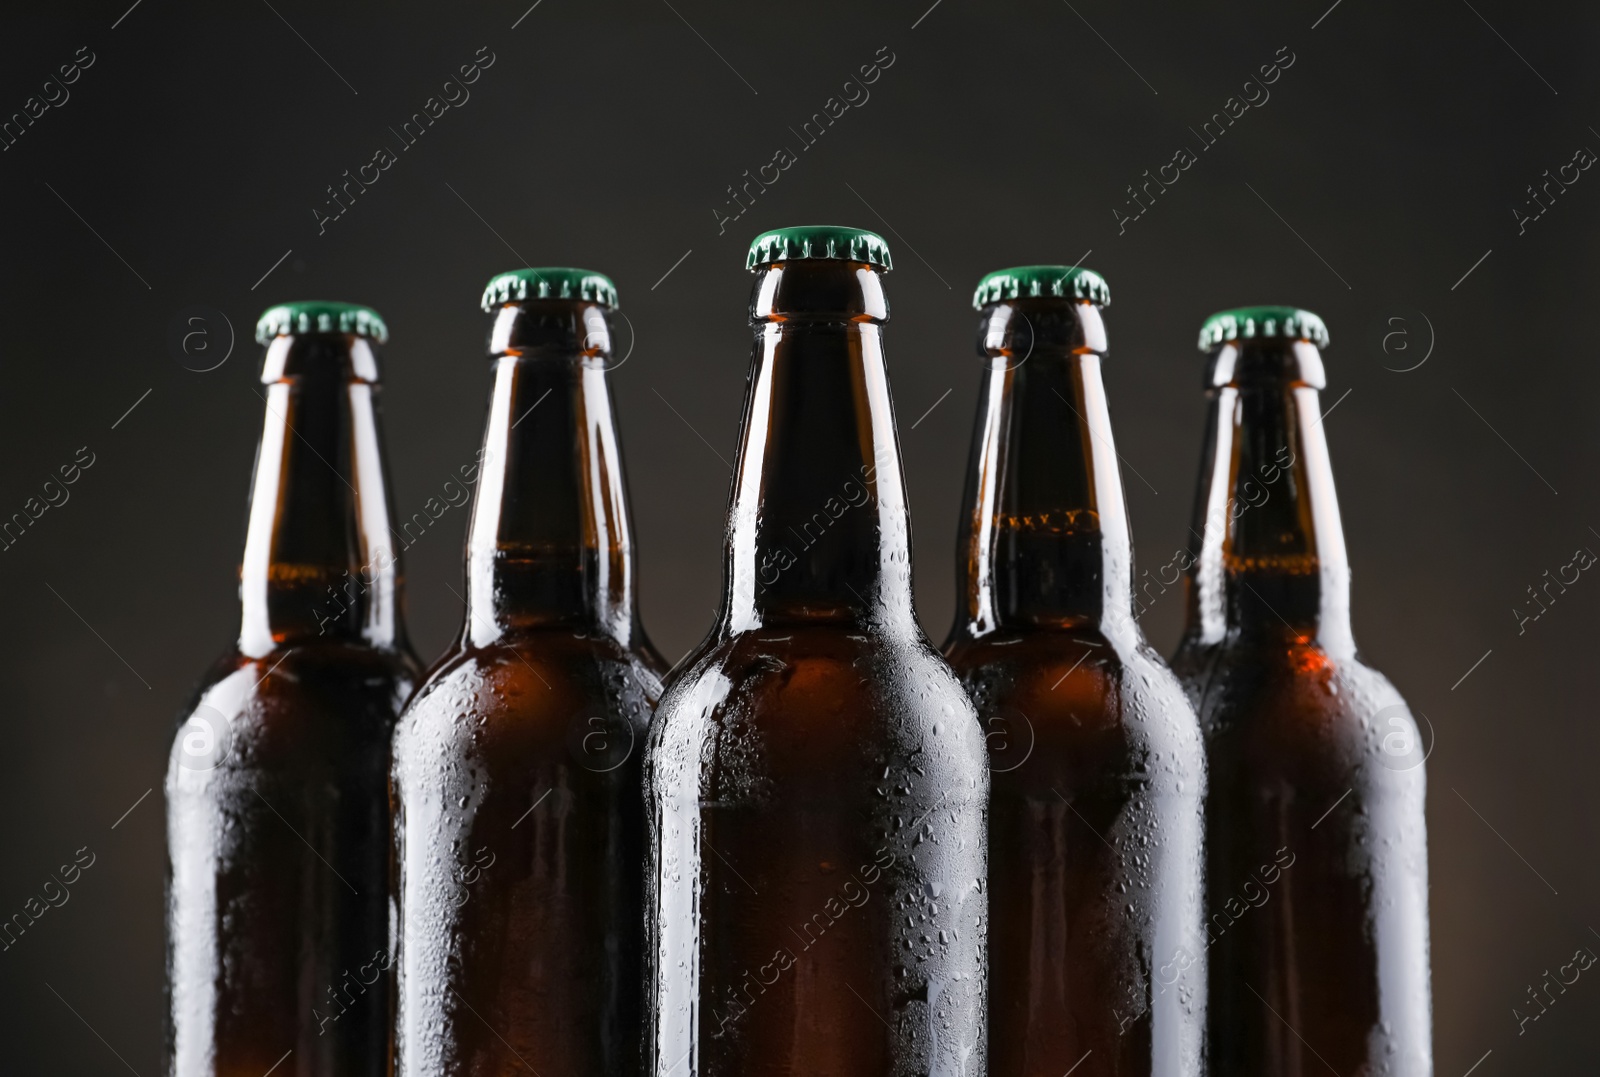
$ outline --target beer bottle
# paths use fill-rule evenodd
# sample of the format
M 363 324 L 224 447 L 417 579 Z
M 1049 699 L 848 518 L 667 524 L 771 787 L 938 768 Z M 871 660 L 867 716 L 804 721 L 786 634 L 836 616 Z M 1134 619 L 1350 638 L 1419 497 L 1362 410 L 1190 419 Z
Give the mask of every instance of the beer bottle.
M 1202 1063 L 1205 949 L 1200 937 L 1202 750 L 1196 719 L 1178 683 L 1134 622 L 1132 549 L 1127 512 L 1101 374 L 1107 343 L 1102 311 L 1110 303 L 1107 282 L 1087 268 L 1027 265 L 991 273 L 980 280 L 974 299 L 983 374 L 957 557 L 958 611 L 945 653 L 974 698 L 990 749 L 990 1073 L 998 1077 L 1198 1074 Z
M 1319 401 L 1328 332 L 1316 314 L 1289 307 L 1254 307 L 1214 314 L 1201 329 L 1209 404 L 1191 538 L 1186 628 L 1173 663 L 1199 710 L 1210 775 L 1206 929 L 1210 951 L 1209 1053 L 1211 1073 L 1274 1076 L 1333 1071 L 1425 1077 L 1431 1068 L 1423 753 L 1411 713 L 1392 685 L 1359 657 L 1351 634 L 1349 568 Z
M 391 730 L 419 671 L 401 622 L 401 570 L 393 542 L 377 402 L 379 375 L 376 347 L 388 339 L 383 319 L 368 308 L 343 303 L 299 302 L 270 308 L 257 323 L 257 340 L 264 345 L 265 421 L 256 460 L 240 578 L 242 621 L 237 641 L 206 674 L 172 744 L 165 783 L 169 856 L 166 906 L 170 1003 L 168 1073 L 180 1077 L 263 1073 L 292 1054 L 287 1072 L 321 1075 L 381 1075 L 387 1071 L 390 1025 L 387 779 Z
M 476 481 L 466 552 L 466 612 L 459 640 L 431 669 L 396 731 L 393 772 L 401 943 L 396 1070 L 402 1076 L 535 1073 L 611 1077 L 638 1072 L 642 998 L 644 814 L 641 773 L 645 733 L 665 668 L 638 621 L 635 560 L 620 444 L 609 385 L 617 291 L 607 276 L 573 268 L 525 268 L 495 276 L 485 290 L 481 306 L 494 317 L 488 348 L 494 376 L 480 461 L 461 474 Z
M 709 637 L 674 671 L 651 731 L 647 767 L 651 836 L 653 1000 L 647 1057 L 654 1077 L 726 1077 L 756 1073 L 866 1075 L 982 1074 L 984 1062 L 985 810 L 988 786 L 981 730 L 960 684 L 923 635 L 913 610 L 908 513 L 883 352 L 889 250 L 879 235 L 851 228 L 816 226 L 773 230 L 754 239 L 746 265 L 757 273 L 749 312 L 755 340 L 729 508 L 722 607 Z

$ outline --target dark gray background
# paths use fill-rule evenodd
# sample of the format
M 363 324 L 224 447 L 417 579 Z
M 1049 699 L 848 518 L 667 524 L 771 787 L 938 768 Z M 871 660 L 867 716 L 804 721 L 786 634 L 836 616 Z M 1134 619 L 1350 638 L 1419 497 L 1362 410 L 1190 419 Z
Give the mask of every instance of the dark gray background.
M 720 582 L 720 533 L 748 357 L 746 243 L 758 230 L 824 220 L 879 229 L 895 250 L 889 352 L 915 520 L 919 600 L 931 636 L 942 641 L 952 613 L 953 540 L 977 387 L 970 291 L 981 272 L 1015 263 L 1085 261 L 1111 281 L 1109 388 L 1142 565 L 1161 566 L 1184 541 L 1203 419 L 1196 328 L 1214 309 L 1261 301 L 1309 306 L 1331 326 L 1327 422 L 1354 568 L 1358 639 L 1438 734 L 1429 766 L 1436 1055 L 1440 1075 L 1591 1072 L 1599 1056 L 1600 969 L 1587 973 L 1519 1036 L 1527 986 L 1600 939 L 1594 655 L 1600 583 L 1585 576 L 1520 636 L 1512 608 L 1582 545 L 1598 550 L 1593 307 L 1600 173 L 1585 172 L 1521 235 L 1513 212 L 1542 173 L 1599 144 L 1597 10 L 1568 3 L 1438 0 L 1392 5 L 1326 0 L 1231 5 L 1035 0 L 750 5 L 696 0 L 587 4 L 519 1 L 429 6 L 238 0 L 227 11 L 169 0 L 121 0 L 65 0 L 50 21 L 7 14 L 0 23 L 0 113 L 10 115 L 85 44 L 97 60 L 0 160 L 0 516 L 10 516 L 82 445 L 95 464 L 0 560 L 4 751 L 0 751 L 0 916 L 9 917 L 84 845 L 96 856 L 71 895 L 0 957 L 0 1070 L 56 1074 L 159 1073 L 162 1023 L 162 775 L 176 708 L 236 627 L 235 577 L 260 404 L 252 326 L 261 308 L 291 298 L 369 302 L 388 317 L 385 417 L 398 512 L 414 513 L 476 449 L 488 386 L 478 292 L 493 272 L 524 264 L 581 264 L 616 278 L 638 347 L 615 376 L 641 554 L 644 620 L 663 651 L 676 659 L 707 629 Z M 495 65 L 322 236 L 311 209 L 484 44 Z M 456 633 L 463 510 L 450 510 L 408 555 L 410 630 L 427 661 Z M 883 45 L 894 66 L 723 235 L 713 214 L 740 173 L 766 162 Z M 1283 45 L 1296 57 L 1261 103 L 1120 234 L 1126 186 L 1171 158 Z M 166 346 L 169 323 L 189 303 L 224 311 L 239 339 L 227 363 L 206 375 L 183 369 Z M 1182 596 L 1172 590 L 1144 618 L 1159 650 L 1175 643 Z

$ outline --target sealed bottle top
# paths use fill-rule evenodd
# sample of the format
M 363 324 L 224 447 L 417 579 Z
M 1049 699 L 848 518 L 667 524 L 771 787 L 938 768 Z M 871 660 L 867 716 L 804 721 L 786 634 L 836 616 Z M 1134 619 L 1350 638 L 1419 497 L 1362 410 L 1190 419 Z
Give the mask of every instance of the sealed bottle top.
M 813 225 L 780 228 L 761 233 L 752 241 L 747 257 L 746 268 L 753 271 L 772 264 L 800 260 L 838 260 L 865 263 L 886 272 L 892 269 L 892 260 L 886 241 L 879 235 L 871 231 L 843 226 Z
M 1036 353 L 1080 354 L 1088 351 L 1103 355 L 1109 350 L 1101 311 L 1110 304 L 1109 285 L 1101 275 L 1080 266 L 1035 265 L 996 270 L 981 278 L 974 293 L 973 306 L 980 314 L 979 353 L 1007 369 L 1020 366 Z
M 379 344 L 388 342 L 388 330 L 383 318 L 372 308 L 356 304 L 333 301 L 299 301 L 272 306 L 257 319 L 256 339 L 259 344 L 268 345 L 276 336 L 312 334 L 350 334 L 368 338 Z
M 883 238 L 869 231 L 839 226 L 800 226 L 773 230 L 758 235 L 750 246 L 746 268 L 758 272 L 749 307 L 751 325 L 779 329 L 806 323 L 819 327 L 868 323 L 885 324 L 890 315 L 882 277 L 891 267 L 891 256 Z
M 1071 265 L 1034 265 L 995 270 L 978 281 L 973 304 L 980 313 L 977 352 L 986 360 L 966 484 L 967 513 L 962 518 L 957 564 L 959 607 L 951 641 L 977 639 L 996 630 L 1072 629 L 1097 624 L 1109 639 L 1138 638 L 1131 610 L 1131 539 L 1100 364 L 1109 347 L 1101 310 L 1109 301 L 1109 285 L 1095 272 Z
M 1062 298 L 1088 301 L 1102 308 L 1110 305 L 1109 285 L 1099 274 L 1082 267 L 1057 265 L 1030 265 L 992 271 L 980 279 L 973 297 L 973 309 L 982 311 L 985 307 L 996 303 L 1029 298 Z
M 1321 351 L 1329 342 L 1328 330 L 1319 316 L 1294 306 L 1252 306 L 1216 313 L 1201 327 L 1200 342 L 1209 357 L 1206 390 L 1211 403 L 1192 532 L 1187 647 L 1215 646 L 1237 632 L 1273 648 L 1281 643 L 1280 630 L 1288 629 L 1298 645 L 1311 641 L 1334 657 L 1355 654 L 1349 619 L 1350 570 L 1319 397 L 1327 382 Z
M 527 267 L 499 273 L 488 282 L 482 295 L 481 308 L 487 313 L 492 313 L 496 306 L 506 303 L 545 299 L 592 302 L 608 309 L 618 309 L 620 305 L 617 287 L 608 276 L 594 271 L 571 267 Z
M 1321 318 L 1308 310 L 1289 306 L 1251 306 L 1220 312 L 1207 319 L 1200 330 L 1199 346 L 1208 356 L 1207 386 L 1216 389 L 1227 385 L 1248 386 L 1275 386 L 1285 381 L 1319 390 L 1327 385 L 1321 350 L 1329 346 L 1329 333 Z
M 256 461 L 240 576 L 242 615 L 239 648 L 249 657 L 260 657 L 280 645 L 331 635 L 346 640 L 358 634 L 374 647 L 407 647 L 399 608 L 400 570 L 394 543 L 378 408 L 379 365 L 376 346 L 389 339 L 384 319 L 370 307 L 334 301 L 304 301 L 271 306 L 257 321 L 257 339 L 265 348 L 260 377 L 266 408 Z
M 633 547 L 620 443 L 607 375 L 612 354 L 611 320 L 617 303 L 617 288 L 606 274 L 572 267 L 519 268 L 493 276 L 483 292 L 482 307 L 495 320 L 487 338 L 493 381 L 467 540 L 467 612 L 462 646 L 484 647 L 525 630 L 587 624 L 625 648 L 650 648 L 638 621 Z
M 1313 312 L 1290 306 L 1252 306 L 1218 312 L 1206 319 L 1200 331 L 1198 343 L 1199 350 L 1208 351 L 1222 344 L 1243 340 L 1305 340 L 1321 348 L 1328 348 L 1330 341 L 1328 331 L 1322 319 Z

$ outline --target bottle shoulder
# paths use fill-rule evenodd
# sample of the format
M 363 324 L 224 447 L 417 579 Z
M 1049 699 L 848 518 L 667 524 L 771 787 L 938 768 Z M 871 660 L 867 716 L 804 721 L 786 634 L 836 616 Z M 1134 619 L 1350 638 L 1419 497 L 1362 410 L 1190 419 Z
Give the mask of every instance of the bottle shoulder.
M 1211 758 L 1224 767 L 1236 761 L 1289 768 L 1316 763 L 1339 771 L 1383 769 L 1401 774 L 1413 772 L 1418 779 L 1434 738 L 1424 715 L 1421 722 L 1389 679 L 1354 653 L 1337 657 L 1311 644 L 1266 650 L 1222 647 L 1206 656 L 1204 682 L 1198 693 L 1200 721 Z
M 373 647 L 357 641 L 316 641 L 287 646 L 260 656 L 250 656 L 231 645 L 201 679 L 187 706 L 180 713 L 169 753 L 169 779 L 256 770 L 304 774 L 365 765 L 386 752 L 396 718 L 416 682 L 416 663 L 408 651 Z
M 395 774 L 424 773 L 436 763 L 469 760 L 491 774 L 521 773 L 538 766 L 575 764 L 598 774 L 610 774 L 631 758 L 635 768 L 660 692 L 660 682 L 651 660 L 607 637 L 553 630 L 521 633 L 485 647 L 453 647 L 436 664 L 398 720 L 393 747 Z
M 296 704 L 315 705 L 320 699 L 335 704 L 342 700 L 386 695 L 393 700 L 392 709 L 397 713 L 420 680 L 420 665 L 408 649 L 375 647 L 359 641 L 341 640 L 314 640 L 282 646 L 260 656 L 245 655 L 236 644 L 230 644 L 200 679 L 180 721 L 202 704 L 218 705 L 219 695 L 239 705 L 255 702 L 267 707 Z
M 653 708 L 661 695 L 662 661 L 653 651 L 624 647 L 608 636 L 553 629 L 515 634 L 484 646 L 453 644 L 428 671 L 406 710 L 406 714 L 441 712 L 448 715 L 468 706 L 492 710 L 538 709 L 542 702 L 556 704 L 592 700 L 610 688 L 641 696 Z M 476 702 L 462 702 L 472 696 Z
M 1027 700 L 1045 712 L 1082 706 L 1092 698 L 1104 709 L 1129 715 L 1153 707 L 1190 711 L 1181 683 L 1161 656 L 1139 635 L 1113 640 L 1097 632 L 1051 632 L 995 633 L 980 639 L 955 641 L 946 652 L 952 666 L 982 712 L 986 703 L 1001 705 Z
M 1173 660 L 1190 690 L 1199 692 L 1202 714 L 1291 707 L 1311 709 L 1330 718 L 1340 716 L 1359 719 L 1396 706 L 1405 707 L 1404 699 L 1389 679 L 1357 653 L 1335 654 L 1313 643 L 1288 643 L 1266 646 L 1225 641 L 1219 644 L 1182 647 Z
M 924 640 L 828 629 L 745 632 L 710 640 L 670 676 L 650 734 L 653 755 L 686 763 L 707 758 L 760 757 L 782 767 L 826 766 L 831 761 L 924 752 L 944 756 L 959 771 L 982 766 L 982 732 L 967 694 L 944 660 Z
M 1113 639 L 1094 632 L 1035 631 L 1019 634 L 996 633 L 952 647 L 952 662 L 974 701 L 994 762 L 996 787 L 1074 785 L 1167 773 L 1193 794 L 1201 787 L 1203 747 L 1197 717 L 1178 679 L 1140 635 Z
M 711 637 L 669 674 L 662 700 L 662 710 L 681 708 L 683 699 L 703 694 L 707 685 L 771 684 L 787 695 L 837 695 L 865 701 L 910 683 L 920 684 L 928 696 L 949 696 L 966 700 L 958 679 L 946 660 L 922 638 L 825 627 L 739 632 Z

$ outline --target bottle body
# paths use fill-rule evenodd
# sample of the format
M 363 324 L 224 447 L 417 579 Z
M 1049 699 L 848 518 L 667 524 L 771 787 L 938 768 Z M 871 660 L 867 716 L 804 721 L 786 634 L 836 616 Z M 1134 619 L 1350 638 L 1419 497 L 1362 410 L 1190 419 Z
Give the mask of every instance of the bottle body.
M 1311 1072 L 1318 1053 L 1341 1072 L 1367 1072 L 1393 1077 L 1426 1077 L 1432 1072 L 1423 768 L 1392 770 L 1382 744 L 1387 737 L 1417 745 L 1416 727 L 1401 697 L 1383 676 L 1353 657 L 1336 660 L 1310 646 L 1281 648 L 1273 655 L 1232 648 L 1215 656 L 1208 684 L 1197 700 L 1206 742 L 1211 793 L 1207 805 L 1207 936 L 1210 958 L 1211 1070 L 1281 1075 Z M 1285 1021 L 1305 1039 L 1288 1034 Z
M 1193 712 L 1173 675 L 1143 641 L 1131 649 L 1093 631 L 1079 631 L 1070 639 L 1042 639 L 1002 632 L 981 643 L 955 647 L 948 652 L 988 731 L 995 766 L 990 805 L 990 1073 L 1002 1075 L 1064 1072 L 1076 1062 L 1088 1074 L 1197 1074 L 1203 1072 L 1207 952 L 1201 928 L 1202 799 L 1206 778 Z
M 499 644 L 452 654 L 431 672 L 396 734 L 394 779 L 401 921 L 397 1072 L 406 1075 L 517 1071 L 526 1063 L 540 1072 L 607 1075 L 638 1072 L 641 1016 L 644 828 L 640 765 L 660 667 L 616 645 L 555 630 L 523 634 Z
M 673 674 L 651 733 L 646 773 L 651 829 L 652 1028 L 646 1054 L 653 1075 L 982 1073 L 984 1064 L 985 813 L 988 785 L 980 730 L 961 686 L 918 629 L 911 609 L 908 525 L 880 339 L 887 313 L 876 271 L 862 263 L 817 259 L 772 266 L 758 279 L 753 314 L 758 331 L 731 505 L 723 608 L 711 637 Z
M 644 740 L 664 669 L 636 621 L 632 544 L 620 452 L 605 373 L 610 333 L 603 310 L 592 302 L 538 300 L 500 305 L 492 342 L 495 377 L 468 542 L 466 619 L 460 640 L 435 666 L 396 730 L 393 771 L 401 944 L 396 1072 L 408 1075 L 521 1071 L 612 1076 L 638 1072 L 642 997 L 644 814 L 641 779 Z
M 1200 712 L 1209 768 L 1207 926 L 1211 973 L 1209 1054 L 1213 1071 L 1288 1075 L 1323 1067 L 1404 1077 L 1432 1074 L 1423 753 L 1415 721 L 1395 688 L 1357 654 L 1349 626 L 1349 570 L 1317 395 L 1324 381 L 1319 352 L 1308 340 L 1230 341 L 1211 355 L 1211 409 L 1192 539 L 1188 626 L 1173 663 Z
M 375 403 L 376 365 L 365 338 L 323 334 L 276 337 L 268 350 L 266 426 L 258 456 L 241 582 L 244 619 L 239 641 L 206 675 L 173 741 L 165 784 L 169 857 L 167 888 L 170 1075 L 184 1077 L 264 1071 L 293 1050 L 302 1074 L 386 1074 L 391 1010 L 386 775 L 394 720 L 418 674 L 398 617 L 399 573 L 387 533 L 388 511 Z
M 733 1075 L 767 1067 L 774 1073 L 879 1074 L 982 1073 L 985 775 L 974 759 L 982 743 L 959 686 L 930 649 L 917 641 L 847 640 L 838 631 L 795 628 L 776 640 L 761 632 L 711 648 L 681 672 L 663 702 L 650 754 L 654 936 L 653 1074 Z
M 389 932 L 387 775 L 393 723 L 417 676 L 407 657 L 362 647 L 322 645 L 258 658 L 227 654 L 207 678 L 174 747 L 166 780 L 169 877 L 167 893 L 172 1077 L 263 1071 L 293 1049 L 308 1073 L 381 1075 L 388 1071 L 393 956 Z M 209 769 L 195 769 L 182 741 L 203 742 L 202 722 L 213 729 L 228 724 L 216 743 L 231 743 L 228 757 Z
M 1131 611 L 1131 541 L 1100 369 L 1106 339 L 1098 308 L 1086 300 L 1024 299 L 987 307 L 979 347 L 987 358 L 958 559 L 958 594 L 964 602 L 945 652 L 970 693 L 986 731 L 992 770 L 990 841 L 990 1072 L 995 1075 L 1074 1074 L 1196 1074 L 1203 1071 L 1206 949 L 1201 934 L 1203 758 L 1197 722 L 1177 680 L 1144 640 Z

